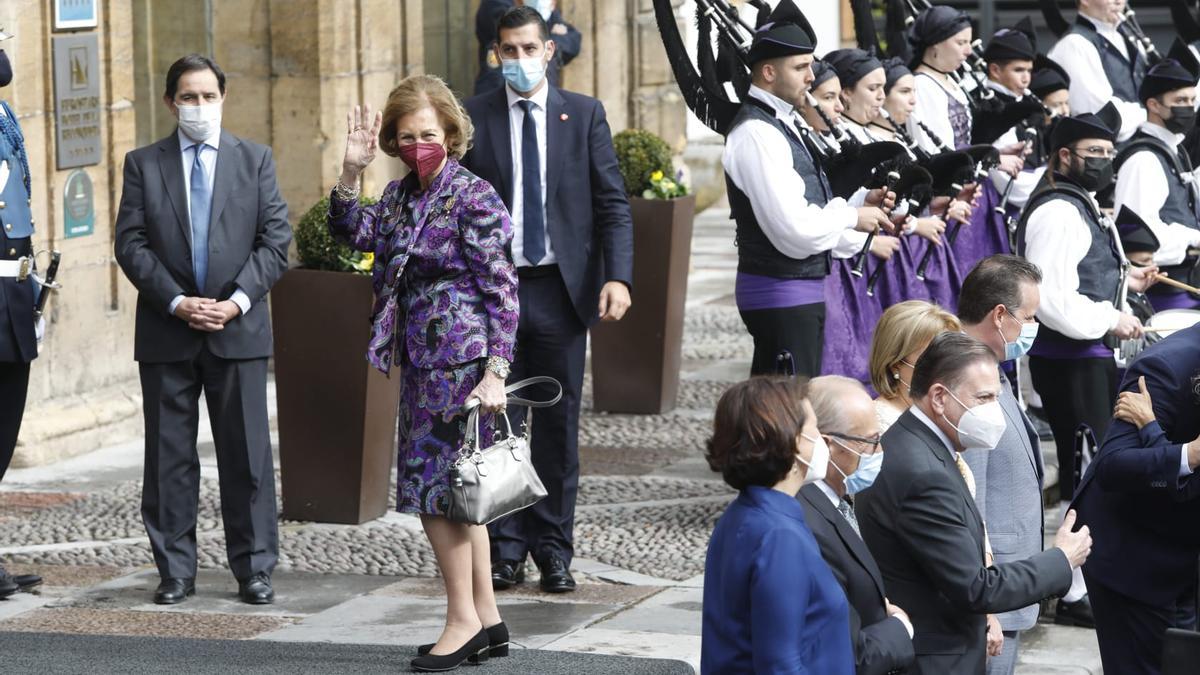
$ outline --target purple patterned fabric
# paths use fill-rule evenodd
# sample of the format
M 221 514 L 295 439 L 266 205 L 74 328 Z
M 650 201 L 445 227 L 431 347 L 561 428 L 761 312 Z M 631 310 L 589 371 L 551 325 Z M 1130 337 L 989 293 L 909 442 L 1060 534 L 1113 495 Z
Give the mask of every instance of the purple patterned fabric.
M 862 277 L 856 277 L 851 274 L 855 259 L 833 259 L 830 273 L 825 280 L 826 313 L 821 375 L 835 374 L 853 378 L 869 384 L 868 357 L 871 338 L 875 325 L 883 312 L 877 294 L 874 298 L 865 293 L 869 272 Z
M 1011 253 L 1007 228 L 1003 216 L 996 213 L 995 208 L 1000 200 L 1000 195 L 990 180 L 985 180 L 979 185 L 977 205 L 973 209 L 969 225 L 962 226 L 953 245 L 955 261 L 963 275 L 967 275 L 982 258 L 998 253 Z
M 956 151 L 971 146 L 971 129 L 972 123 L 970 114 L 966 106 L 959 101 L 947 91 L 948 111 L 948 116 L 953 133 L 953 141 Z
M 372 334 L 366 359 L 384 374 L 404 356 L 421 369 L 454 367 L 493 355 L 512 360 L 519 309 L 515 268 L 507 248 L 512 236 L 508 212 L 492 186 L 450 159 L 428 189 L 420 193 L 415 174 L 388 184 L 379 202 L 367 207 L 332 196 L 328 223 L 331 234 L 357 250 L 375 253 L 373 281 L 376 298 L 372 318 Z M 395 354 L 397 342 L 403 340 L 404 354 Z

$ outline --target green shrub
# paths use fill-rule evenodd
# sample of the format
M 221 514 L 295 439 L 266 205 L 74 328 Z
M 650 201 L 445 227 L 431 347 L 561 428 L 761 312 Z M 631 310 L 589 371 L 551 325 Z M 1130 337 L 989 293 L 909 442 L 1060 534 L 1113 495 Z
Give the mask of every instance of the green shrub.
M 641 196 L 653 187 L 650 178 L 653 173 L 661 171 L 664 176 L 675 177 L 670 146 L 663 140 L 651 132 L 639 129 L 629 129 L 614 135 L 614 145 L 627 196 Z
M 350 247 L 333 239 L 328 230 L 327 220 L 330 201 L 327 195 L 321 199 L 301 217 L 294 231 L 300 263 L 303 268 L 319 270 L 357 272 L 369 271 L 369 265 L 364 271 L 362 263 L 364 256 Z M 375 203 L 376 199 L 361 197 L 360 204 L 365 206 Z

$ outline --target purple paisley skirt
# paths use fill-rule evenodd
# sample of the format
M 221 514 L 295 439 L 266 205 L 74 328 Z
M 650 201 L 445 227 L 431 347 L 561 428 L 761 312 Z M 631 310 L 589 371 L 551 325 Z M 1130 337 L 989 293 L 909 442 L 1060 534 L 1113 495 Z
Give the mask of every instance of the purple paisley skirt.
M 449 481 L 450 469 L 459 454 L 465 432 L 467 416 L 459 410 L 484 374 L 484 359 L 452 368 L 424 369 L 411 365 L 406 358 L 401 370 L 401 386 L 397 475 L 397 508 L 398 512 L 445 516 L 448 510 L 450 495 Z M 492 437 L 490 415 L 485 415 L 481 421 L 481 439 L 485 446 Z

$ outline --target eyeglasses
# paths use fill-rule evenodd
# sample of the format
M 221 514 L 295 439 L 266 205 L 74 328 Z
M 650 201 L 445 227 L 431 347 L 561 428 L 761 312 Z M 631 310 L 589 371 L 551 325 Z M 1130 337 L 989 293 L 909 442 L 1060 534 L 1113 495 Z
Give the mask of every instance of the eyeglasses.
M 1015 320 L 1022 324 L 1036 322 L 1036 318 L 1023 319 L 1005 306 L 1004 308 L 1005 312 Z
M 833 432 L 827 432 L 825 435 L 841 440 L 854 442 L 864 444 L 870 446 L 872 452 L 866 454 L 872 454 L 876 448 L 880 445 L 881 441 L 878 435 L 872 438 L 866 438 L 852 435 Z
M 1091 147 L 1071 149 L 1071 153 L 1082 158 L 1092 157 L 1105 158 L 1114 158 L 1116 154 L 1116 148 L 1107 148 L 1100 146 L 1089 146 Z

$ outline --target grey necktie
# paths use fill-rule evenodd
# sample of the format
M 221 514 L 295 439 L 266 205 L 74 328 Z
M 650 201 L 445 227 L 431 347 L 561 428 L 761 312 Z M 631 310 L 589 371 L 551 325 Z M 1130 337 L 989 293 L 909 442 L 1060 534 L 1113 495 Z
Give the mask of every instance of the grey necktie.
M 838 502 L 837 509 L 848 522 L 855 533 L 861 536 L 856 516 L 852 507 L 848 500 L 844 498 Z

